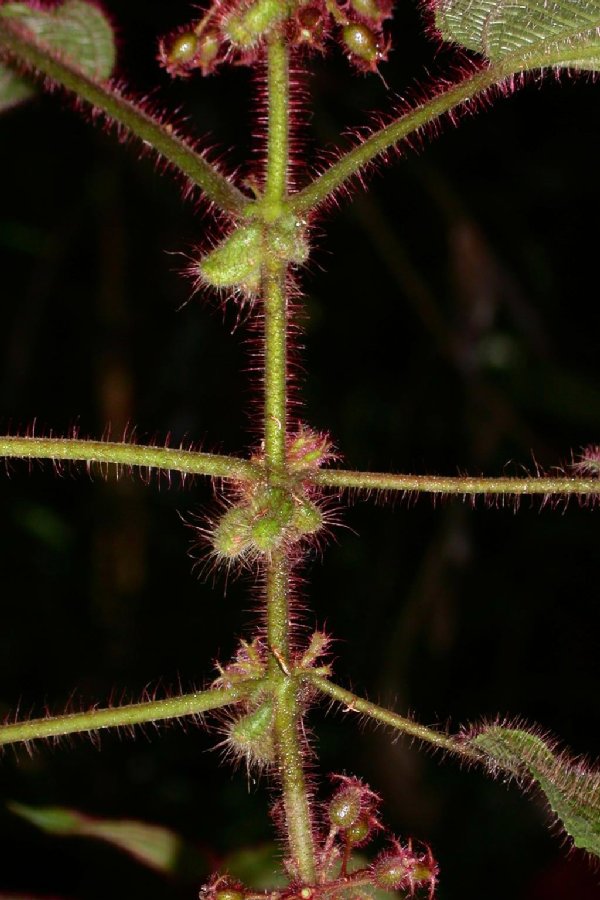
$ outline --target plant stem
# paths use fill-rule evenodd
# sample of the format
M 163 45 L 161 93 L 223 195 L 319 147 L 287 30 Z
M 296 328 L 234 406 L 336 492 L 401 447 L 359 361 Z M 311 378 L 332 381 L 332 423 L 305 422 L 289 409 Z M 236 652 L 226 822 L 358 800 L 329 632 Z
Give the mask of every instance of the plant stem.
M 287 325 L 286 266 L 274 249 L 267 253 L 263 279 L 265 370 L 265 405 L 264 416 L 265 462 L 268 468 L 280 472 L 285 466 L 287 403 Z M 266 211 L 273 219 L 281 214 L 287 190 L 287 178 L 289 151 L 289 64 L 287 48 L 283 39 L 276 34 L 268 44 L 268 136 L 265 190 Z
M 298 694 L 299 682 L 282 674 L 281 682 L 276 695 L 275 717 L 274 721 L 276 736 L 279 770 L 281 779 L 287 830 L 287 837 L 293 866 L 300 880 L 308 884 L 312 884 L 316 881 L 315 851 L 307 789 L 304 771 L 303 756 L 299 740 L 298 730 L 301 714 L 298 702 Z
M 289 55 L 287 46 L 283 38 L 276 33 L 269 39 L 267 83 L 268 97 L 268 143 L 265 188 L 265 198 L 268 204 L 273 204 L 278 211 L 286 196 L 289 159 L 289 110 L 290 106 L 289 87 Z
M 128 132 L 156 151 L 176 169 L 198 186 L 217 207 L 231 214 L 241 215 L 251 201 L 212 164 L 176 133 L 172 126 L 159 120 L 107 82 L 96 81 L 59 56 L 38 40 L 32 32 L 20 25 L 0 17 L 0 50 L 8 59 L 25 66 L 35 75 L 41 75 L 74 94 L 93 107 L 94 111 L 102 111 L 110 122 L 117 125 L 123 134 Z
M 274 486 L 286 481 L 287 367 L 287 337 L 288 315 L 286 288 L 286 263 L 280 259 L 275 246 L 270 246 L 268 223 L 275 221 L 283 214 L 286 196 L 289 159 L 289 66 L 288 51 L 283 37 L 275 33 L 268 42 L 268 140 L 263 215 L 266 249 L 263 278 L 264 334 L 264 453 L 267 483 Z M 273 652 L 269 673 L 275 697 L 274 734 L 291 863 L 298 879 L 306 883 L 314 883 L 316 876 L 314 841 L 299 733 L 302 711 L 297 697 L 301 681 L 291 675 L 290 646 L 290 563 L 286 547 L 273 551 L 265 561 L 266 573 L 267 632 L 269 646 Z
M 500 67 L 489 67 L 479 71 L 431 98 L 374 133 L 367 139 L 348 151 L 305 188 L 293 197 L 290 205 L 296 214 L 305 214 L 320 205 L 380 155 L 445 114 L 501 81 L 508 74 Z
M 289 671 L 290 667 L 289 646 L 289 605 L 288 601 L 289 583 L 289 564 L 285 553 L 282 549 L 273 552 L 267 566 L 266 574 L 267 626 L 268 643 L 271 650 L 277 651 L 271 658 L 268 673 L 274 677 L 280 673 L 282 664 Z
M 299 679 L 290 675 L 289 641 L 290 621 L 289 601 L 290 591 L 290 564 L 284 550 L 274 552 L 267 565 L 267 618 L 268 642 L 271 649 L 277 651 L 270 664 L 270 679 L 274 687 L 274 695 L 276 700 L 274 725 L 278 770 L 281 781 L 287 835 L 292 863 L 300 879 L 305 883 L 314 883 L 316 878 L 315 853 L 310 811 L 299 734 L 301 711 L 298 701 Z
M 313 482 L 322 486 L 363 490 L 393 490 L 439 494 L 454 494 L 466 496 L 491 495 L 541 495 L 551 497 L 559 497 L 567 495 L 600 495 L 600 480 L 596 477 L 585 478 L 564 476 L 554 478 L 548 477 L 515 478 L 505 477 L 493 478 L 458 476 L 426 476 L 324 469 L 314 474 Z
M 264 456 L 266 468 L 274 474 L 282 473 L 285 468 L 286 454 L 287 398 L 287 323 L 286 272 L 285 262 L 268 260 L 265 266 L 266 271 L 263 282 L 264 286 L 264 367 L 265 391 L 264 416 Z
M 240 685 L 227 689 L 214 689 L 160 700 L 137 703 L 103 709 L 95 709 L 85 712 L 53 716 L 11 723 L 0 726 L 0 745 L 24 742 L 45 738 L 58 737 L 81 732 L 91 732 L 108 728 L 130 727 L 135 725 L 189 716 L 193 716 L 234 703 L 256 688 L 257 680 L 250 680 L 247 685 Z
M 317 688 L 323 693 L 344 705 L 347 711 L 355 712 L 391 727 L 405 734 L 431 744 L 443 750 L 450 751 L 463 757 L 475 761 L 479 761 L 481 756 L 452 736 L 446 735 L 422 725 L 360 697 L 319 675 L 311 674 L 304 676 Z
M 95 464 L 122 467 L 138 467 L 168 472 L 178 472 L 184 475 L 202 475 L 250 481 L 258 480 L 261 476 L 261 467 L 247 460 L 216 454 L 203 453 L 189 450 L 131 444 L 61 438 L 47 438 L 2 436 L 0 440 L 0 458 L 51 459 L 55 461 L 85 462 L 88 466 Z

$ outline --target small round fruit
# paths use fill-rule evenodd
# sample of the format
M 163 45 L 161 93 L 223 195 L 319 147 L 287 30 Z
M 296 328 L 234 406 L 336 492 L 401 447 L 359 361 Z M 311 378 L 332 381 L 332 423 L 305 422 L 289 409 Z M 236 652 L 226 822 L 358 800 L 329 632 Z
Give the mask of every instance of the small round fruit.
M 360 793 L 356 788 L 350 787 L 343 788 L 334 795 L 329 804 L 329 816 L 331 824 L 341 829 L 347 830 L 355 825 L 361 814 L 361 798 Z
M 196 35 L 192 32 L 182 32 L 176 36 L 170 45 L 167 55 L 167 60 L 170 65 L 178 66 L 185 66 L 193 62 L 199 47 L 199 41 Z
M 343 41 L 348 52 L 370 66 L 377 63 L 379 56 L 379 45 L 375 34 L 366 24 L 356 22 L 345 25 L 342 32 L 343 37 Z
M 371 825 L 368 817 L 362 816 L 349 827 L 345 831 L 344 835 L 349 844 L 356 845 L 363 844 L 367 839 L 371 831 Z

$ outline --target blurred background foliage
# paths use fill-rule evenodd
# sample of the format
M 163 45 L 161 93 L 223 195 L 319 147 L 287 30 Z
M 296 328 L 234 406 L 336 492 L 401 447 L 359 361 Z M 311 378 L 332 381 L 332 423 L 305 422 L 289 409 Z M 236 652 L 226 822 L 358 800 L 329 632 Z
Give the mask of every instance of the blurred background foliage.
M 319 221 L 311 270 L 302 278 L 304 345 L 298 391 L 307 423 L 331 432 L 349 467 L 429 473 L 512 472 L 555 464 L 599 436 L 597 233 L 600 85 L 563 75 L 561 84 L 550 77 L 464 122 L 404 161 L 379 166 L 368 199 L 359 195 Z M 192 441 L 207 449 L 243 453 L 256 439 L 259 387 L 247 370 L 255 335 L 178 275 L 217 232 L 204 210 L 182 203 L 174 179 L 158 176 L 152 162 L 82 120 L 56 95 L 14 110 L 0 119 L 0 240 L 3 310 L 0 405 L 3 429 L 63 433 L 74 426 L 90 437 L 135 428 L 140 440 Z M 519 714 L 561 736 L 576 754 L 599 755 L 597 523 L 589 509 L 488 509 L 422 499 L 416 504 L 352 504 L 322 558 L 306 567 L 304 626 L 324 625 L 337 637 L 335 672 L 342 681 L 427 723 L 458 725 L 487 717 Z M 138 697 L 147 686 L 158 694 L 208 683 L 216 659 L 226 660 L 259 617 L 253 578 L 203 577 L 196 537 L 188 525 L 215 505 L 210 486 L 107 478 L 12 462 L 2 483 L 3 608 L 0 635 L 0 713 L 28 715 Z M 318 708 L 312 715 L 316 791 L 328 792 L 326 772 L 357 773 L 385 797 L 385 818 L 394 831 L 429 841 L 442 865 L 439 900 L 589 900 L 600 897 L 599 879 L 576 854 L 567 858 L 539 801 L 440 760 L 342 715 L 326 718 Z M 212 866 L 235 849 L 261 847 L 275 838 L 269 820 L 270 786 L 220 764 L 219 732 L 175 727 L 124 740 L 103 734 L 99 749 L 86 739 L 2 755 L 0 790 L 5 801 L 71 806 L 93 815 L 138 819 L 169 827 L 192 843 Z M 226 159 L 244 171 L 256 147 L 252 72 L 238 67 L 205 80 L 171 83 L 154 62 L 156 36 L 186 21 L 187 3 L 111 0 L 105 4 L 118 22 L 122 78 L 163 107 L 185 110 L 191 129 L 226 148 Z M 161 877 L 105 845 L 44 835 L 0 807 L 1 885 L 3 892 L 73 898 L 194 897 L 200 877 Z M 427 69 L 441 72 L 452 57 L 423 38 L 423 19 L 412 5 L 402 4 L 393 23 L 394 52 L 382 71 L 391 91 L 376 77 L 357 76 L 337 52 L 304 75 L 311 111 L 301 163 L 374 108 L 387 110 Z

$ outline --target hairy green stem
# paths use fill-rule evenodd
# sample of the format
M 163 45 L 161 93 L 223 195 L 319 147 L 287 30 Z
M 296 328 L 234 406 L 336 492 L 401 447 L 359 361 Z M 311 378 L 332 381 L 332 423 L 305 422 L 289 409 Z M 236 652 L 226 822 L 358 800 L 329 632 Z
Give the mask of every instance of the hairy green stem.
M 42 43 L 26 27 L 0 17 L 0 52 L 9 59 L 71 92 L 96 110 L 100 110 L 124 132 L 128 132 L 153 149 L 201 189 L 212 202 L 223 211 L 236 215 L 242 214 L 249 203 L 249 199 L 201 154 L 176 134 L 172 126 L 159 121 L 134 102 L 124 96 L 108 82 L 97 81 L 83 74 L 79 69 L 62 58 Z
M 85 712 L 51 716 L 6 724 L 0 726 L 0 745 L 5 745 L 84 732 L 93 732 L 101 729 L 125 727 L 189 716 L 195 716 L 234 703 L 256 688 L 258 682 L 254 680 L 245 685 L 239 685 L 225 690 L 219 689 L 209 690 L 165 699 L 118 706 L 104 709 L 95 709 Z
M 281 471 L 285 465 L 287 405 L 287 324 L 286 265 L 273 249 L 267 251 L 263 279 L 265 370 L 265 405 L 264 416 L 265 463 L 269 469 Z M 274 219 L 281 215 L 286 194 L 289 157 L 289 64 L 287 46 L 278 34 L 269 41 L 268 56 L 268 136 L 265 187 L 266 214 Z
M 288 559 L 284 550 L 279 549 L 272 552 L 266 571 L 267 625 L 267 631 L 269 647 L 274 653 L 270 661 L 269 669 L 270 675 L 277 676 L 283 666 L 289 672 L 290 667 L 289 646 L 289 610 L 288 605 L 289 579 L 290 575 Z
M 453 737 L 439 732 L 431 728 L 422 725 L 360 697 L 325 678 L 315 674 L 307 674 L 306 678 L 321 692 L 342 704 L 346 710 L 365 716 L 390 727 L 400 732 L 428 743 L 436 747 L 459 755 L 470 760 L 476 761 L 480 760 L 480 755 Z
M 278 771 L 281 781 L 283 800 L 291 859 L 299 878 L 306 883 L 314 883 L 316 876 L 314 843 L 299 733 L 301 711 L 298 700 L 298 693 L 301 682 L 291 675 L 289 650 L 290 614 L 289 606 L 290 586 L 290 564 L 283 549 L 273 553 L 267 565 L 266 581 L 267 599 L 267 630 L 269 646 L 273 652 L 269 675 L 275 698 L 275 712 L 274 725 Z
M 286 196 L 289 160 L 289 114 L 290 108 L 289 85 L 289 54 L 287 46 L 283 38 L 276 33 L 269 40 L 267 81 L 268 99 L 268 149 L 265 185 L 265 199 L 268 205 L 272 203 L 278 210 Z
M 289 159 L 289 66 L 288 51 L 283 37 L 276 33 L 268 42 L 268 141 L 263 214 L 266 248 L 263 276 L 264 336 L 264 454 L 268 485 L 277 485 L 286 479 L 287 359 L 287 336 L 288 314 L 286 290 L 286 264 L 278 255 L 276 246 L 269 246 L 268 223 L 276 221 L 283 213 L 286 196 Z M 272 552 L 265 561 L 268 643 L 273 655 L 269 666 L 275 699 L 274 735 L 291 863 L 298 878 L 305 883 L 313 883 L 316 877 L 315 850 L 307 788 L 305 780 L 302 749 L 299 735 L 302 713 L 298 697 L 301 682 L 291 674 L 290 645 L 290 562 L 286 548 L 282 547 Z
M 285 468 L 286 450 L 287 399 L 287 326 L 286 267 L 282 261 L 268 260 L 265 267 L 267 271 L 263 280 L 264 308 L 264 367 L 265 390 L 264 415 L 264 435 L 265 465 L 274 473 L 279 473 Z
M 261 467 L 249 461 L 223 455 L 133 444 L 60 438 L 17 437 L 5 436 L 0 438 L 0 458 L 49 459 L 59 461 L 84 462 L 88 464 L 110 465 L 160 470 L 167 472 L 178 472 L 184 475 L 201 475 L 251 481 L 261 478 Z
M 365 490 L 392 490 L 441 494 L 470 495 L 516 495 L 521 496 L 532 495 L 555 496 L 574 495 L 589 496 L 600 495 L 600 478 L 544 477 L 517 478 L 505 477 L 494 478 L 459 476 L 431 476 L 368 472 L 333 469 L 324 469 L 315 474 L 313 480 L 315 484 L 330 487 Z
M 301 714 L 298 701 L 299 682 L 294 678 L 287 677 L 282 672 L 276 696 L 275 718 L 274 722 L 279 766 L 287 828 L 287 835 L 292 864 L 302 882 L 309 884 L 314 883 L 316 878 L 315 852 L 302 751 L 299 740 L 298 727 Z

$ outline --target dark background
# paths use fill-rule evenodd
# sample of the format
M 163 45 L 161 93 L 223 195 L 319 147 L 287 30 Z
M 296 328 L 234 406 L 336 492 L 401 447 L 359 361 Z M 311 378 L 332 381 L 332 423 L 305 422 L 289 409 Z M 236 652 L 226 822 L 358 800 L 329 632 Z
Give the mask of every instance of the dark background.
M 367 202 L 361 195 L 320 220 L 312 263 L 305 278 L 304 373 L 298 384 L 307 423 L 330 431 L 349 467 L 430 473 L 509 473 L 556 464 L 600 437 L 598 334 L 599 85 L 565 76 L 536 82 L 398 162 L 379 167 Z M 79 119 L 58 96 L 12 111 L 0 119 L 2 299 L 0 410 L 3 430 L 79 431 L 93 437 L 135 426 L 141 440 L 195 441 L 205 448 L 242 454 L 255 441 L 257 385 L 248 372 L 248 330 L 212 298 L 196 295 L 178 273 L 215 232 L 205 211 L 183 203 L 174 179 L 159 176 L 150 160 Z M 337 637 L 335 671 L 339 680 L 427 723 L 465 724 L 486 717 L 521 715 L 560 736 L 574 753 L 598 756 L 598 525 L 589 509 L 539 510 L 539 504 L 497 510 L 421 499 L 415 506 L 358 503 L 344 511 L 333 542 L 306 570 L 306 625 L 325 625 Z M 235 583 L 194 570 L 197 538 L 184 524 L 214 507 L 210 487 L 200 482 L 184 487 L 87 477 L 83 472 L 12 463 L 2 484 L 3 607 L 0 634 L 0 713 L 41 713 L 95 702 L 205 684 L 256 619 L 257 589 L 250 576 Z M 385 797 L 384 818 L 397 833 L 429 841 L 442 866 L 441 900 L 585 900 L 600 897 L 599 879 L 577 854 L 567 858 L 541 801 L 427 754 L 347 716 L 312 715 L 318 789 L 328 791 L 325 772 L 357 773 Z M 131 740 L 103 734 L 99 750 L 84 738 L 2 756 L 1 797 L 34 805 L 59 804 L 98 814 L 167 824 L 216 857 L 272 840 L 267 786 L 221 765 L 216 733 L 174 727 Z M 193 130 L 226 148 L 226 160 L 242 167 L 254 146 L 253 77 L 247 68 L 225 70 L 217 77 L 173 84 L 154 64 L 155 37 L 185 21 L 187 4 L 114 0 L 106 4 L 119 26 L 122 78 L 167 108 L 183 107 Z M 42 835 L 0 808 L 0 890 L 75 898 L 194 897 L 202 879 L 162 879 L 106 846 Z M 302 161 L 375 108 L 390 111 L 396 97 L 450 61 L 423 38 L 423 19 L 404 4 L 393 21 L 394 52 L 382 71 L 390 86 L 352 71 L 339 53 L 313 62 L 306 82 L 314 109 Z

